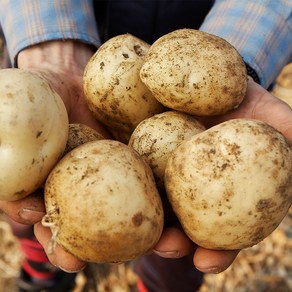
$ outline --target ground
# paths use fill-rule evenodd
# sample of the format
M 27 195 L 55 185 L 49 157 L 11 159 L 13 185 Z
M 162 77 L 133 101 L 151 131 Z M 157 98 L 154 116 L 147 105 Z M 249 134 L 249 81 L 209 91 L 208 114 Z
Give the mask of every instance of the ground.
M 284 292 L 292 291 L 292 209 L 290 211 L 277 229 L 267 238 L 262 242 L 251 248 L 246 249 L 241 252 L 231 267 L 224 272 L 217 275 L 205 275 L 205 282 L 200 291 L 201 292 L 213 291 L 220 292 L 230 291 L 245 292 L 251 292 L 255 291 L 260 292 Z M 136 277 L 129 264 L 118 264 L 116 265 L 89 265 L 85 272 L 78 273 L 76 281 L 76 288 L 73 292 L 90 291 L 97 291 L 124 292 L 135 292 Z M 4 215 L 0 213 L 0 282 L 1 292 L 11 292 L 15 291 L 15 281 L 18 275 L 21 258 L 21 254 L 19 248 L 17 240 L 12 234 L 9 226 L 5 220 Z M 287 89 L 284 94 L 288 93 L 292 98 L 292 70 L 289 69 L 279 80 L 281 86 L 286 86 Z M 1 37 L 0 39 L 0 64 L 3 54 Z M 282 90 L 279 94 L 283 94 Z

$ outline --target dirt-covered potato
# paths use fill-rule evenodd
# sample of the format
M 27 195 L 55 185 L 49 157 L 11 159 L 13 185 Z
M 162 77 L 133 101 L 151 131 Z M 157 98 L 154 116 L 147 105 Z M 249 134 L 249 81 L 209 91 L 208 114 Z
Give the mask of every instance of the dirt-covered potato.
M 292 150 L 291 146 L 284 136 L 270 126 L 260 121 L 240 119 L 236 119 L 225 122 L 196 135 L 179 146 L 169 158 L 165 172 L 165 185 L 170 202 L 187 235 L 197 244 L 208 249 L 241 249 L 255 245 L 269 235 L 280 223 L 288 211 L 292 201 Z
M 180 144 L 180 143 L 205 130 L 204 125 L 192 116 L 182 113 L 174 111 L 168 111 L 153 116 L 141 122 L 136 128 L 132 134 L 129 143 L 129 145 L 137 151 L 140 155 L 144 157 L 147 162 L 150 166 L 156 179 L 158 186 L 164 188 L 164 173 L 167 160 L 169 156 Z
M 70 123 L 69 125 L 69 129 L 68 138 L 65 149 L 63 155 L 67 154 L 69 152 L 75 148 L 85 143 L 97 140 L 105 139 L 102 134 L 99 133 L 92 128 L 84 124 L 78 123 Z
M 147 86 L 158 100 L 164 105 L 169 108 L 191 114 L 203 116 L 218 115 L 226 112 L 237 107 L 243 100 L 246 92 L 247 84 L 247 74 L 245 65 L 241 56 L 233 46 L 223 39 L 205 32 L 192 29 L 179 29 L 163 36 L 156 41 L 149 49 L 140 72 L 141 79 Z
M 0 74 L 0 164 L 0 200 L 6 200 L 11 201 L 20 199 L 30 194 L 39 188 L 43 183 L 50 171 L 60 158 L 64 150 L 68 135 L 68 119 L 66 109 L 62 100 L 42 78 L 31 72 L 18 69 L 1 69 Z
M 129 34 L 123 34 L 112 38 L 103 44 L 97 51 L 89 61 L 84 72 L 84 91 L 90 109 L 93 113 L 95 117 L 109 127 L 115 129 L 130 132 L 136 127 L 139 122 L 157 113 L 162 112 L 163 106 L 154 98 L 152 94 L 141 80 L 139 74 L 142 65 L 144 61 L 144 57 L 150 46 L 150 45 L 139 39 Z
M 50 227 L 53 233 L 52 242 L 57 242 L 72 254 L 85 261 L 101 263 L 110 262 L 118 262 L 130 260 L 151 250 L 160 237 L 163 226 L 164 215 L 161 200 L 157 190 L 151 169 L 143 159 L 130 147 L 120 142 L 111 140 L 99 140 L 86 143 L 72 150 L 59 162 L 51 172 L 45 184 L 45 203 L 47 214 L 43 220 L 43 224 Z

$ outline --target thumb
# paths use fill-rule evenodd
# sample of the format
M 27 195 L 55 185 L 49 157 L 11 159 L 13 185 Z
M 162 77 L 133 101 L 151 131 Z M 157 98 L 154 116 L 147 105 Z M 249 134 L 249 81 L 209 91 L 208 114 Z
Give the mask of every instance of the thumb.
M 44 206 L 42 190 L 39 190 L 34 193 L 22 199 L 15 201 L 11 202 L 5 201 L 0 201 L 0 209 L 9 217 L 13 220 L 17 222 L 22 224 L 31 225 L 35 223 L 40 221 L 45 214 L 45 206 Z

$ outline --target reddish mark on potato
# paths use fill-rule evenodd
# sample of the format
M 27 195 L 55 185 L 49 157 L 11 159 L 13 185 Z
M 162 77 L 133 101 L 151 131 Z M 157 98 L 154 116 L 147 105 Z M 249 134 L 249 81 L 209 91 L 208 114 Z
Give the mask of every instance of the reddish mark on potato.
M 132 221 L 135 227 L 136 225 L 137 227 L 141 225 L 143 221 L 143 216 L 141 212 L 136 213 L 132 218 Z

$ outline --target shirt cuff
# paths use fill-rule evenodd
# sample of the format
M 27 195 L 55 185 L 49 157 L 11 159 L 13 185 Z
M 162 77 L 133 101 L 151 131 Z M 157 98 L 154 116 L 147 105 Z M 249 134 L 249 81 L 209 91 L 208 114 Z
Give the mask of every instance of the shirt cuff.
M 226 40 L 236 48 L 243 58 L 245 62 L 256 72 L 263 87 L 268 88 L 275 79 L 286 64 L 291 61 L 292 51 L 291 42 L 292 44 L 292 7 L 288 2 L 290 1 L 280 0 L 275 1 L 269 0 L 258 0 L 260 1 L 250 0 L 241 1 L 235 0 L 217 0 L 201 27 L 201 30 L 221 37 Z
M 47 41 L 54 40 L 59 40 L 72 39 L 87 43 L 97 47 L 101 44 L 97 29 L 92 0 L 74 0 L 68 1 L 64 0 L 54 1 L 30 0 L 1 0 L 0 21 L 5 37 L 11 61 L 14 63 L 17 54 L 26 47 Z

